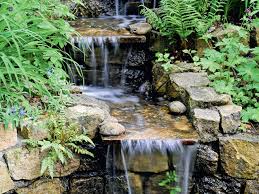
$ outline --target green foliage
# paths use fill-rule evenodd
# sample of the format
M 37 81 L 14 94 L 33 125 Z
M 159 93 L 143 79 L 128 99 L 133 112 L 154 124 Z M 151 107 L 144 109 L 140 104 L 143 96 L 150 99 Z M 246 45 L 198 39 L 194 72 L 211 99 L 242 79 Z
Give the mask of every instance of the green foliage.
M 164 36 L 171 37 L 175 37 L 175 35 L 178 35 L 182 41 L 186 41 L 189 36 L 193 33 L 196 33 L 200 36 L 207 32 L 207 31 L 219 17 L 217 16 L 218 12 L 223 11 L 223 7 L 226 1 L 227 0 L 209 0 L 211 1 L 203 0 L 198 1 L 194 0 L 161 0 L 160 5 L 160 9 L 157 13 L 146 7 L 142 10 L 142 14 L 144 14 L 150 24 Z
M 69 8 L 61 3 L 60 0 L 2 0 L 0 3 L 0 91 L 0 122 L 4 122 L 6 125 L 11 122 L 16 126 L 23 117 L 35 116 L 35 112 L 45 111 L 50 108 L 49 104 L 58 105 L 60 106 L 51 106 L 51 108 L 60 108 L 63 102 L 63 95 L 68 94 L 68 76 L 62 67 L 68 63 L 73 63 L 69 56 L 62 49 L 68 44 L 71 34 L 75 32 L 63 18 L 73 18 L 74 16 L 69 12 Z M 36 97 L 42 106 L 33 106 L 31 102 L 35 100 Z
M 254 26 L 258 26 L 258 22 L 257 14 L 259 13 L 259 0 L 249 0 L 251 1 L 247 1 L 246 4 L 245 14 L 243 15 L 242 22 L 242 26 L 243 26 L 249 30 L 252 30 Z M 257 19 L 257 20 L 253 21 L 255 19 Z M 255 23 L 256 21 L 257 23 L 257 24 Z
M 161 63 L 163 64 L 161 65 L 166 72 L 170 72 L 171 71 L 173 66 L 172 65 L 172 61 L 174 58 L 175 57 L 170 57 L 170 54 L 168 53 L 164 53 L 164 54 L 159 52 L 157 53 L 155 54 L 157 55 L 155 55 L 157 59 L 156 58 L 156 62 Z
M 174 184 L 178 182 L 178 178 L 175 171 L 171 172 L 167 172 L 166 175 L 166 179 L 160 182 L 159 185 L 159 186 L 167 188 L 170 192 L 170 194 L 176 194 L 181 192 L 181 188 L 177 187 L 179 186 L 174 186 L 176 185 Z
M 209 77 L 212 81 L 212 86 L 219 92 L 228 94 L 232 96 L 234 103 L 243 106 L 242 118 L 244 122 L 252 121 L 251 120 L 259 122 L 259 104 L 258 100 L 259 94 L 259 67 L 257 62 L 258 58 L 258 47 L 254 49 L 250 49 L 248 46 L 243 43 L 245 38 L 247 38 L 248 34 L 245 30 L 240 27 L 231 25 L 227 27 L 236 29 L 236 33 L 231 33 L 216 44 L 214 49 L 209 49 L 205 50 L 205 56 L 196 64 L 200 65 L 210 73 Z M 252 52 L 253 55 L 249 54 Z
M 90 138 L 80 132 L 80 128 L 77 124 L 68 122 L 64 116 L 58 116 L 50 115 L 48 125 L 48 130 L 49 136 L 47 140 L 38 141 L 34 140 L 25 140 L 24 142 L 31 147 L 36 148 L 40 148 L 42 152 L 46 152 L 44 159 L 42 160 L 41 169 L 41 174 L 44 174 L 48 170 L 49 175 L 53 178 L 54 176 L 56 164 L 60 163 L 64 166 L 68 161 L 74 157 L 74 153 L 79 154 L 88 155 L 93 157 L 93 154 L 86 149 L 82 147 L 82 144 L 86 143 L 94 146 L 94 144 Z

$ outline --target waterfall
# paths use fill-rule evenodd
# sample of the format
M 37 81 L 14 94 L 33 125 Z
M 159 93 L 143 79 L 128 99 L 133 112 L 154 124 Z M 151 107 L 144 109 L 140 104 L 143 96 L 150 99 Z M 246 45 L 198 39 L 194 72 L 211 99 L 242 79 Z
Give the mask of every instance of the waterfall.
M 116 12 L 116 16 L 119 16 L 119 0 L 115 0 L 115 6 Z
M 125 181 L 127 185 L 128 189 L 128 194 L 134 194 L 134 187 L 131 186 L 130 176 L 128 175 L 132 173 L 130 165 L 136 160 L 138 161 L 138 168 L 141 168 L 141 165 L 144 165 L 143 168 L 147 168 L 146 165 L 147 165 L 146 161 L 143 161 L 143 164 L 139 163 L 138 159 L 135 158 L 141 157 L 139 158 L 147 157 L 147 162 L 149 159 L 150 166 L 158 166 L 161 164 L 154 164 L 154 162 L 159 162 L 159 158 L 154 160 L 154 155 L 158 153 L 164 158 L 160 159 L 163 160 L 167 158 L 169 169 L 175 171 L 179 179 L 179 182 L 175 184 L 181 188 L 181 194 L 187 194 L 189 191 L 189 181 L 191 177 L 195 159 L 197 145 L 183 145 L 181 140 L 159 140 L 143 139 L 141 140 L 121 140 L 120 149 L 118 145 L 115 149 L 117 148 L 116 155 L 117 161 L 113 160 L 113 173 L 111 174 L 115 174 L 114 170 L 114 166 L 125 172 Z M 147 180 L 150 178 L 143 176 L 150 176 L 142 170 L 143 174 L 137 173 L 142 176 L 142 180 Z M 113 159 L 115 158 L 114 151 L 113 152 Z M 119 163 L 123 166 L 119 167 L 118 163 Z M 115 183 L 110 183 L 110 185 L 115 185 Z M 146 185 L 143 182 L 142 186 Z M 150 173 L 152 172 L 146 171 Z
M 89 76 L 91 77 L 91 84 L 95 86 L 98 84 L 97 81 L 97 67 L 101 67 L 102 73 L 102 81 L 101 85 L 107 88 L 110 84 L 109 67 L 109 62 L 108 64 L 109 58 L 109 50 L 108 46 L 110 45 L 114 50 L 114 54 L 118 52 L 119 44 L 118 40 L 120 38 L 116 36 L 94 36 L 92 37 L 74 37 L 70 40 L 72 45 L 77 45 L 82 51 L 86 53 L 90 52 L 90 60 L 88 65 L 91 67 L 91 72 Z M 101 64 L 97 64 L 96 48 L 100 48 L 101 56 Z
M 156 0 L 154 0 L 153 3 L 153 8 L 156 8 L 156 3 L 157 5 Z

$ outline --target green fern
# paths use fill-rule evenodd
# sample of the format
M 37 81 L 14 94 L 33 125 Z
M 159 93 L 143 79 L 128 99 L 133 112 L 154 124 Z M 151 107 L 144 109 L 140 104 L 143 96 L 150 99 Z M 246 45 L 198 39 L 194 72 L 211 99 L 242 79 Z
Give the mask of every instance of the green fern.
M 63 114 L 58 116 L 50 115 L 48 125 L 49 132 L 49 136 L 47 140 L 35 141 L 37 140 L 27 140 L 23 141 L 30 147 L 35 148 L 39 147 L 44 154 L 46 152 L 45 156 L 42 161 L 41 166 L 41 174 L 44 174 L 47 170 L 49 175 L 53 178 L 55 173 L 55 167 L 58 162 L 64 165 L 68 162 L 68 160 L 73 158 L 75 154 L 90 155 L 89 156 L 93 157 L 93 154 L 86 149 L 81 146 L 85 144 L 91 144 L 93 147 L 94 145 L 93 141 L 86 135 L 81 133 L 81 131 L 78 125 L 67 121 Z

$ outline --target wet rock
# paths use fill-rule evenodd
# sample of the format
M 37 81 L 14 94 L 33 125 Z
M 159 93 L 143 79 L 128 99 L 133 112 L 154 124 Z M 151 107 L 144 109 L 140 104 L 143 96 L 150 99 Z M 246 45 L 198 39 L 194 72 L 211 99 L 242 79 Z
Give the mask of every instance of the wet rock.
M 55 178 L 56 179 L 41 179 L 37 181 L 36 181 L 31 185 L 28 187 L 24 188 L 20 188 L 16 190 L 16 193 L 19 194 L 54 194 L 61 194 L 64 192 L 64 188 L 60 180 Z
M 119 175 L 112 176 L 108 175 L 107 177 L 106 175 L 105 186 L 105 193 L 114 193 L 123 194 L 127 194 L 129 193 L 128 190 L 127 180 L 125 176 L 126 175 L 122 175 L 118 174 Z
M 146 187 L 147 187 L 146 190 L 148 194 L 153 194 L 170 193 L 170 191 L 164 187 L 159 186 L 159 183 L 162 181 L 166 179 L 166 175 L 164 174 L 160 174 L 162 175 L 154 175 L 150 177 L 149 177 Z
M 15 186 L 14 183 L 11 178 L 9 174 L 8 169 L 5 163 L 4 163 L 0 161 L 0 193 L 4 193 L 9 191 L 13 189 L 14 189 Z
M 181 114 L 185 113 L 187 109 L 186 108 L 186 107 L 182 102 L 178 101 L 174 101 L 170 103 L 169 104 L 169 109 L 171 113 Z
M 90 138 L 94 138 L 97 132 L 99 126 L 109 115 L 109 113 L 105 111 L 105 110 L 98 107 L 89 107 L 82 105 L 78 105 L 71 107 L 67 108 L 66 115 L 66 117 L 70 120 L 77 122 L 81 127 L 84 132 L 87 133 Z
M 138 90 L 141 85 L 145 80 L 145 74 L 143 70 L 131 69 L 127 69 L 125 70 L 126 84 L 130 85 L 130 87 L 136 89 L 134 90 Z
M 148 96 L 152 94 L 152 84 L 148 81 L 145 82 L 140 86 L 139 91 L 141 94 Z
M 206 109 L 200 109 L 196 108 L 193 112 L 194 112 L 193 119 L 193 123 L 200 136 L 200 140 L 203 142 L 209 142 L 216 141 L 218 138 L 219 131 L 220 117 L 218 112 L 214 110 Z
M 70 182 L 70 193 L 73 194 L 96 194 L 103 193 L 104 187 L 104 181 L 102 177 L 86 177 L 88 178 L 73 177 Z
M 207 87 L 193 87 L 187 89 L 188 97 L 188 105 L 190 109 L 199 108 L 208 108 L 213 106 L 217 106 L 226 105 L 231 103 L 231 98 L 229 95 L 221 94 L 217 94 L 215 90 L 213 88 Z
M 28 180 L 32 180 L 41 176 L 40 172 L 41 166 L 41 158 L 42 160 L 39 149 L 33 149 L 29 151 L 28 149 L 21 147 L 20 148 L 16 148 L 8 150 L 4 155 L 6 159 L 12 179 L 17 180 L 23 180 L 21 179 Z
M 34 121 L 29 119 L 24 120 L 19 131 L 19 134 L 25 139 L 29 139 L 42 140 L 48 137 L 48 118 L 45 116 L 43 116 L 38 119 L 39 120 Z
M 193 193 L 204 194 L 210 194 L 214 193 L 227 194 L 234 194 L 241 193 L 241 188 L 242 184 L 234 179 L 230 177 L 226 177 L 224 176 L 222 177 L 217 175 L 215 176 L 207 176 L 200 178 L 196 179 L 195 192 Z
M 248 180 L 247 182 L 246 180 L 246 185 L 244 193 L 247 194 L 257 194 L 259 191 L 259 180 Z
M 130 31 L 132 33 L 134 33 L 140 35 L 144 35 L 150 32 L 152 28 L 152 27 L 150 24 L 146 23 L 135 23 L 137 24 L 133 24 L 129 25 Z
M 186 90 L 191 87 L 196 87 L 207 86 L 209 83 L 210 82 L 206 73 L 199 73 L 188 72 L 184 73 L 174 73 L 170 75 L 170 80 L 171 82 L 169 87 L 168 88 L 168 95 L 174 98 L 180 97 L 182 100 L 186 100 Z
M 137 50 L 133 49 L 128 55 L 127 58 L 128 58 L 126 62 L 127 65 L 131 67 L 140 67 L 144 66 L 148 59 L 147 60 L 146 52 L 143 50 L 135 49 Z
M 219 138 L 220 144 L 220 152 L 221 164 L 225 172 L 230 176 L 239 178 L 250 179 L 255 179 L 259 177 L 259 159 L 258 155 L 259 151 L 259 140 L 258 136 L 254 136 L 247 134 L 237 134 L 239 135 L 221 137 Z
M 128 174 L 131 188 L 132 192 L 132 193 L 141 194 L 143 193 L 143 185 L 142 180 L 140 175 L 134 173 L 130 173 Z
M 16 128 L 11 127 L 11 125 L 6 129 L 5 129 L 3 124 L 1 122 L 0 125 L 0 151 L 1 151 L 14 146 L 17 144 L 17 132 Z
M 107 136 L 115 136 L 125 133 L 126 130 L 124 126 L 118 123 L 114 122 L 105 122 L 105 123 L 101 125 L 100 130 L 100 134 Z
M 236 133 L 237 131 L 237 130 L 241 124 L 241 112 L 242 108 L 241 106 L 233 105 L 227 105 L 218 107 L 217 108 L 220 114 L 221 118 L 221 127 L 223 131 L 223 133 Z
M 131 156 L 126 153 L 124 154 L 125 156 L 125 160 L 128 161 L 127 164 L 128 170 L 134 172 L 148 172 L 157 173 L 166 171 L 169 167 L 168 166 L 168 160 L 167 156 L 158 152 L 155 152 L 151 154 L 148 153 L 132 155 Z M 122 161 L 121 154 L 118 154 L 119 156 L 118 160 L 116 162 L 116 167 L 121 170 L 124 170 L 124 165 L 123 167 Z
M 218 153 L 212 150 L 209 146 L 203 145 L 199 145 L 198 149 L 197 150 L 195 169 L 197 172 L 207 174 L 215 174 L 217 170 L 218 166 L 218 163 L 219 157 Z

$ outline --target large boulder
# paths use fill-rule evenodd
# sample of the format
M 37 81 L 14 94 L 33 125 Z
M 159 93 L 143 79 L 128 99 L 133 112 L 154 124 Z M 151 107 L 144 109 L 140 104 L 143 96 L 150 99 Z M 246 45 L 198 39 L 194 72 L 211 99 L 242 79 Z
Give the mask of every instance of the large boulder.
M 192 87 L 187 89 L 188 97 L 188 105 L 189 109 L 200 108 L 209 108 L 215 106 L 219 106 L 224 105 L 231 104 L 231 98 L 229 95 L 223 94 L 217 94 L 215 90 L 213 88 L 207 87 Z
M 15 186 L 14 183 L 9 174 L 8 169 L 5 163 L 4 163 L 0 161 L 0 193 L 4 193 L 9 191 L 13 189 L 14 189 Z
M 222 167 L 226 173 L 230 176 L 238 178 L 249 179 L 255 179 L 259 177 L 259 159 L 258 155 L 259 151 L 259 140 L 258 136 L 254 136 L 246 134 L 240 134 L 232 136 L 224 136 L 219 138 L 220 146 L 220 153 L 221 163 Z
M 6 128 L 5 129 L 3 123 L 0 123 L 0 151 L 2 151 L 8 148 L 15 146 L 17 143 L 17 132 L 16 128 L 14 128 L 10 125 Z
M 193 123 L 195 127 L 195 128 L 198 132 L 200 137 L 200 140 L 203 142 L 209 142 L 216 141 L 218 138 L 220 121 L 220 117 L 218 111 L 207 109 L 199 109 L 197 108 L 193 110 Z
M 218 107 L 217 108 L 220 114 L 221 118 L 221 127 L 223 131 L 223 133 L 236 133 L 237 131 L 237 130 L 241 124 L 241 112 L 242 108 L 241 106 L 233 105 L 227 105 Z
M 195 170 L 197 170 L 197 172 L 207 174 L 215 174 L 217 170 L 218 166 L 219 157 L 218 153 L 212 150 L 209 146 L 200 144 L 202 145 L 200 145 L 198 146 L 197 153 L 196 157 Z
M 64 188 L 60 180 L 56 178 L 54 179 L 41 179 L 37 181 L 36 181 L 31 185 L 25 188 L 20 188 L 16 190 L 16 193 L 19 194 L 61 194 L 64 192 Z
M 109 113 L 103 109 L 102 109 L 98 107 L 94 107 L 81 105 L 77 105 L 72 107 L 67 108 L 66 115 L 67 118 L 77 123 L 81 126 L 83 132 L 87 133 L 90 138 L 94 138 L 98 129 L 99 126 L 105 119 L 109 117 Z

